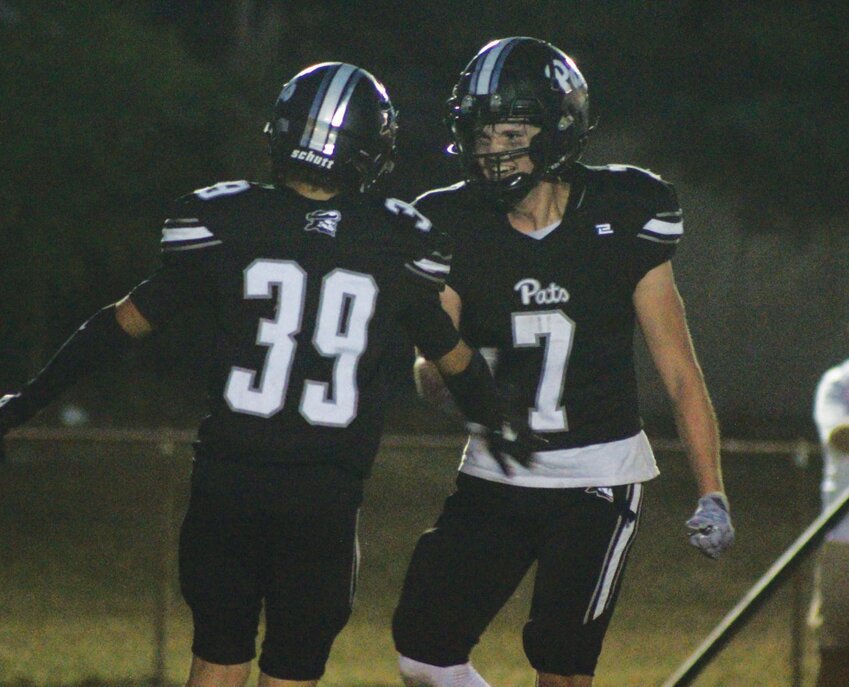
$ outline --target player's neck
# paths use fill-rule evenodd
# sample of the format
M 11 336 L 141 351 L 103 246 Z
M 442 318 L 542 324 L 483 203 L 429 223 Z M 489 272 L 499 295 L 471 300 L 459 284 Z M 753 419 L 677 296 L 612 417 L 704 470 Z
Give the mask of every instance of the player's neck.
M 570 185 L 564 182 L 556 182 L 542 181 L 514 208 L 508 214 L 508 219 L 512 227 L 523 233 L 530 233 L 559 222 L 563 218 L 569 197 Z
M 321 186 L 317 186 L 300 180 L 288 180 L 284 184 L 300 195 L 312 200 L 327 200 L 338 194 L 337 190 Z

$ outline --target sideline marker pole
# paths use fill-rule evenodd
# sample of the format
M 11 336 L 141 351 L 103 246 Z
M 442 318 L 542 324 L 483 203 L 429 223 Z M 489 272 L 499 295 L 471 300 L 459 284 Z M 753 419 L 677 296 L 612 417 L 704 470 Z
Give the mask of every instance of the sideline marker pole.
M 849 488 L 846 488 L 840 495 L 827 509 L 823 511 L 750 589 L 737 604 L 716 626 L 696 649 L 662 685 L 662 687 L 684 687 L 691 684 L 704 667 L 724 646 L 744 622 L 768 597 L 785 575 L 802 563 L 804 556 L 824 538 L 828 531 L 849 509 Z

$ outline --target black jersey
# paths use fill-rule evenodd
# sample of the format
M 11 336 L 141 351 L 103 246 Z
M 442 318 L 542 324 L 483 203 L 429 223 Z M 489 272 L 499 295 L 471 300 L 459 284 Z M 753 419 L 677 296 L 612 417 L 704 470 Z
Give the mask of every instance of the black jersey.
M 632 298 L 636 285 L 650 269 L 670 259 L 682 232 L 681 211 L 673 188 L 655 175 L 630 166 L 578 167 L 562 223 L 541 239 L 513 230 L 505 215 L 496 213 L 463 184 L 422 194 L 414 204 L 453 237 L 453 255 L 448 283 L 462 298 L 460 334 L 472 346 L 498 348 L 496 379 L 515 413 L 526 414 L 533 429 L 547 434 L 552 450 L 579 447 L 622 439 L 636 434 L 640 429 L 633 347 L 635 312 Z
M 215 342 L 209 379 L 210 413 L 199 429 L 199 455 L 258 461 L 339 462 L 366 476 L 378 447 L 383 415 L 381 400 L 385 390 L 383 362 L 399 327 L 406 327 L 415 343 L 446 353 L 459 339 L 454 331 L 437 342 L 419 339 L 434 332 L 423 325 L 434 310 L 450 324 L 439 308 L 439 296 L 448 268 L 447 258 L 429 221 L 411 206 L 395 199 L 381 200 L 362 194 L 341 194 L 327 201 L 312 201 L 290 190 L 241 181 L 218 184 L 179 199 L 163 230 L 160 268 L 131 292 L 131 299 L 151 324 L 160 325 L 189 305 L 205 300 L 215 314 Z

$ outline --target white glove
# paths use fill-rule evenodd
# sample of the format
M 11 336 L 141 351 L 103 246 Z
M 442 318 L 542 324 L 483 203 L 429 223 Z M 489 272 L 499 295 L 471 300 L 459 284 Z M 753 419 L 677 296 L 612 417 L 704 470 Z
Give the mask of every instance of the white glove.
M 706 555 L 714 559 L 718 558 L 722 552 L 733 544 L 735 536 L 734 528 L 731 522 L 728 499 L 723 492 L 711 492 L 701 497 L 698 502 L 698 506 L 693 516 L 686 522 L 690 543 Z

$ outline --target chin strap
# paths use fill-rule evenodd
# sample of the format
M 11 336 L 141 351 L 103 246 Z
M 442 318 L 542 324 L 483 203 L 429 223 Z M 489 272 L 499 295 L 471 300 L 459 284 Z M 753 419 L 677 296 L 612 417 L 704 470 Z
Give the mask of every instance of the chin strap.
M 474 189 L 483 200 L 489 204 L 493 205 L 501 212 L 509 212 L 525 198 L 540 180 L 535 174 L 517 173 L 499 181 L 490 181 L 483 179 L 471 180 L 470 188 Z

